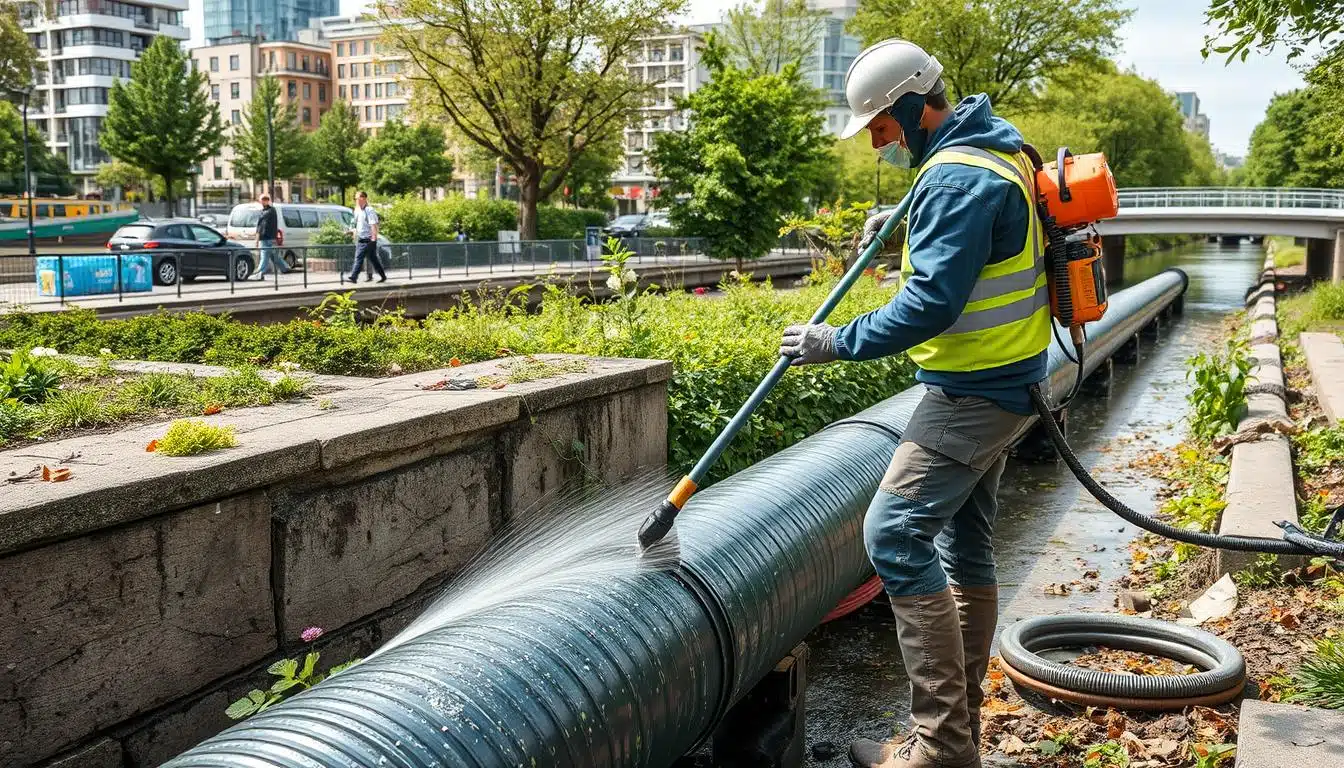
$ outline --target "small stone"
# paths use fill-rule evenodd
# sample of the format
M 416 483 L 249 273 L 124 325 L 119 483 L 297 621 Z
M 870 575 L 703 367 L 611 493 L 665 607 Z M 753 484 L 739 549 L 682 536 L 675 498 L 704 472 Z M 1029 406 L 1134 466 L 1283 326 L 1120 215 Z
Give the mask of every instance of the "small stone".
M 823 761 L 832 759 L 838 755 L 839 751 L 835 743 L 823 741 L 813 745 L 811 749 L 811 754 L 813 759 Z

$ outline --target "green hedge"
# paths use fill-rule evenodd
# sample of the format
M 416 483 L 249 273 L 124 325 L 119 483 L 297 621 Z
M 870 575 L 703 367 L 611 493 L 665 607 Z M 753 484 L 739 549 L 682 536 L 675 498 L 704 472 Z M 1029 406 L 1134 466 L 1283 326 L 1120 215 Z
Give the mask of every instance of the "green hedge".
M 394 242 L 441 242 L 453 239 L 457 232 L 464 231 L 472 241 L 494 241 L 499 231 L 516 229 L 518 218 L 517 204 L 511 201 L 470 199 L 460 196 L 451 196 L 441 201 L 427 202 L 415 197 L 400 198 L 382 211 L 384 233 Z M 543 205 L 538 208 L 538 240 L 581 239 L 587 226 L 603 226 L 606 222 L 606 215 L 598 210 L 558 208 Z
M 387 375 L 394 365 L 406 372 L 445 367 L 454 357 L 466 363 L 495 357 L 502 348 L 517 353 L 562 352 L 672 360 L 675 371 L 669 390 L 669 462 L 678 469 L 688 469 L 776 360 L 780 330 L 791 322 L 805 321 L 831 287 L 821 284 L 783 293 L 761 284 L 725 284 L 722 297 L 710 298 L 682 292 L 642 295 L 632 302 L 595 304 L 558 286 L 548 286 L 540 311 L 531 313 L 503 293 L 479 294 L 452 311 L 438 312 L 422 322 L 400 320 L 394 315 L 368 327 L 351 324 L 346 313 L 259 327 L 200 313 L 162 313 L 123 320 L 100 321 L 92 311 L 75 309 L 60 313 L 16 313 L 0 316 L 0 348 L 51 347 L 66 353 L 96 355 L 103 347 L 124 358 L 235 365 L 289 361 L 314 372 L 363 376 Z M 832 423 L 910 386 L 913 368 L 904 356 L 869 362 L 807 367 L 790 371 L 718 464 L 716 477 L 739 470 Z M 886 302 L 894 292 L 865 277 L 832 316 L 841 322 Z

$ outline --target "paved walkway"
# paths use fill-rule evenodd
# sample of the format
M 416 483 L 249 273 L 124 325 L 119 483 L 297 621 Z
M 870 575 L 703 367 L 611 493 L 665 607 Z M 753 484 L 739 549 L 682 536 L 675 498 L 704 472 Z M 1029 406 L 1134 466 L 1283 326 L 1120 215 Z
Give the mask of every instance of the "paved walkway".
M 492 280 L 511 281 L 521 278 L 539 278 L 553 275 L 578 281 L 599 283 L 605 280 L 600 260 L 541 263 L 518 263 L 463 267 L 389 269 L 387 283 L 367 282 L 365 277 L 357 285 L 348 282 L 344 272 L 328 271 L 304 272 L 300 270 L 277 276 L 273 273 L 263 280 L 232 282 L 222 278 L 204 278 L 175 286 L 156 286 L 149 292 L 71 297 L 62 302 L 59 297 L 38 296 L 35 282 L 0 284 L 0 312 L 21 308 L 33 311 L 59 311 L 72 305 L 101 310 L 230 303 L 249 303 L 287 296 L 298 298 L 333 291 L 374 288 L 386 290 L 425 289 L 441 286 L 448 292 L 455 293 Z M 630 265 L 636 270 L 703 267 L 713 265 L 731 269 L 733 263 L 717 261 L 699 254 L 688 256 L 639 257 L 631 258 Z M 804 251 L 777 251 L 747 268 L 785 261 L 794 261 L 806 255 Z

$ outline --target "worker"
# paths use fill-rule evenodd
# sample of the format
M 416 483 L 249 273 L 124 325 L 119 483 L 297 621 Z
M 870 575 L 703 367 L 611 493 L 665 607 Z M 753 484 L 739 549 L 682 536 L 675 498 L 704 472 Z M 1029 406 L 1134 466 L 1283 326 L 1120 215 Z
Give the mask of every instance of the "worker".
M 863 50 L 846 73 L 845 89 L 851 117 L 841 136 L 848 139 L 866 128 L 881 159 L 900 167 L 918 169 L 912 188 L 899 291 L 889 303 L 838 328 L 821 323 L 786 328 L 780 351 L 797 365 L 866 360 L 908 352 L 925 389 L 863 521 L 865 547 L 892 603 L 903 660 L 911 685 L 912 734 L 901 742 L 854 741 L 849 751 L 855 765 L 889 768 L 978 768 L 982 686 L 997 618 L 998 595 L 992 538 L 997 491 L 1010 445 L 1028 428 L 1033 411 L 1027 386 L 1045 380 L 1050 324 L 1040 222 L 1035 210 L 1034 173 L 1018 129 L 994 114 L 983 93 L 949 105 L 938 60 L 910 42 L 891 38 Z M 866 220 L 862 244 L 871 243 L 891 213 L 879 213 Z

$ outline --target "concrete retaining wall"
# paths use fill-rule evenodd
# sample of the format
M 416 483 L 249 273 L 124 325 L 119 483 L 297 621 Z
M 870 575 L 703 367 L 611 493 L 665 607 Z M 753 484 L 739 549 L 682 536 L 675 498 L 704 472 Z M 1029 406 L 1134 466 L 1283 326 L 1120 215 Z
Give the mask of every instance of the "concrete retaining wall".
M 568 481 L 584 478 L 614 479 L 666 461 L 666 383 L 672 367 L 659 361 L 587 360 L 588 372 L 490 389 L 453 392 L 420 389 L 450 374 L 440 371 L 376 381 L 357 381 L 318 400 L 217 414 L 208 419 L 236 426 L 239 447 L 197 457 L 171 458 L 145 452 L 146 443 L 163 433 L 163 422 L 0 452 L 0 475 L 29 470 L 35 462 L 77 454 L 71 481 L 15 484 L 0 487 L 0 766 L 153 766 L 230 724 L 223 710 L 253 687 L 267 687 L 266 665 L 297 650 L 304 627 L 321 626 L 324 667 L 367 653 L 406 625 L 443 583 L 513 518 Z M 501 370 L 495 362 L 451 369 L 451 375 L 473 377 Z
M 1251 353 L 1255 360 L 1248 382 L 1248 411 L 1239 424 L 1238 431 L 1251 430 L 1260 425 L 1265 432 L 1252 441 L 1236 443 L 1232 449 L 1225 507 L 1219 525 L 1219 534 L 1281 539 L 1283 533 L 1274 523 L 1281 520 L 1298 521 L 1289 437 L 1272 429 L 1272 424 L 1287 422 L 1286 389 L 1278 337 L 1274 288 L 1275 280 L 1272 257 L 1267 257 L 1257 293 L 1259 297 L 1250 310 Z M 1258 556 L 1254 553 L 1218 550 L 1215 576 L 1244 569 L 1254 563 Z M 1295 558 L 1280 556 L 1283 567 L 1293 567 Z

